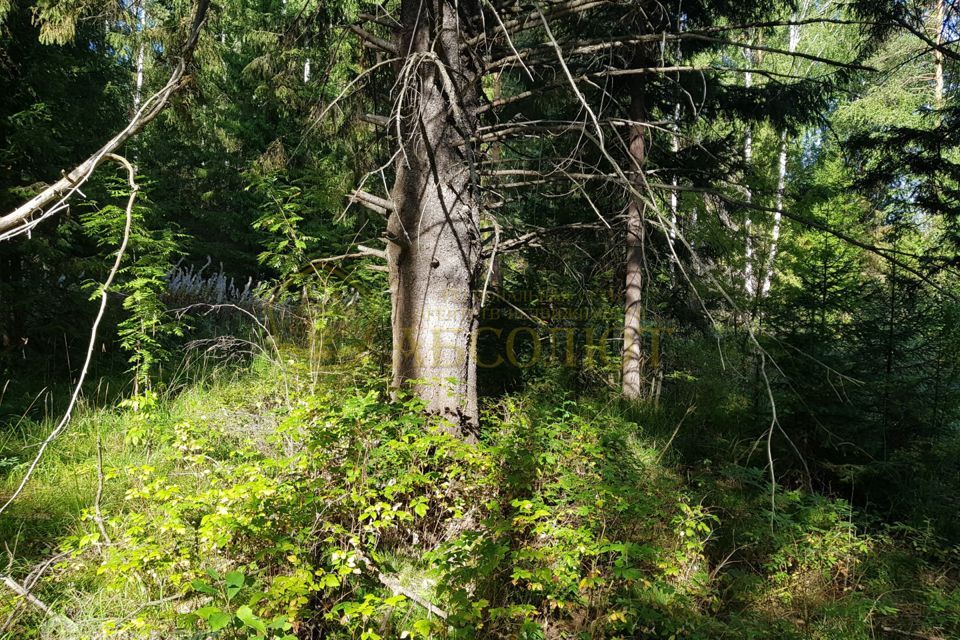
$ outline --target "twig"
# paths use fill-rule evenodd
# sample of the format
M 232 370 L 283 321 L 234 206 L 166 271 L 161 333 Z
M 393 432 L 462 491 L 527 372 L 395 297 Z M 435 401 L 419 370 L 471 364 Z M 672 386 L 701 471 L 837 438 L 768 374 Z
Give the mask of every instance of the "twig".
M 666 453 L 669 449 L 676 436 L 677 436 L 686 418 L 696 410 L 696 405 L 690 405 L 684 415 L 680 420 L 666 444 L 656 459 L 656 463 L 659 464 Z
M 358 245 L 359 251 L 340 255 L 317 258 L 310 260 L 305 266 L 300 269 L 301 274 L 308 271 L 312 267 L 316 265 L 338 262 L 345 260 L 372 257 L 386 260 L 386 252 L 382 250 L 376 249 L 362 245 Z
M 561 67 L 569 83 L 571 89 L 577 97 L 590 118 L 596 131 L 597 138 L 600 142 L 598 146 L 603 146 L 604 138 L 603 131 L 596 114 L 587 101 L 577 84 L 576 80 L 565 62 L 562 49 L 555 38 L 551 30 L 547 19 L 538 6 L 536 11 L 540 18 L 547 36 L 554 48 L 557 56 L 557 60 Z
M 433 604 L 422 595 L 412 590 L 405 587 L 395 578 L 390 576 L 379 570 L 371 560 L 363 554 L 359 554 L 359 557 L 380 582 L 395 594 L 404 596 L 424 608 L 431 614 L 443 619 L 447 619 L 448 615 L 445 611 Z
M 494 244 L 490 254 L 488 267 L 482 290 L 480 304 L 481 309 L 485 306 L 485 302 L 488 288 L 490 282 L 494 271 L 500 240 L 501 229 L 496 217 L 490 217 L 494 228 Z
M 598 231 L 608 227 L 603 226 L 600 222 L 590 222 L 588 223 L 572 223 L 550 228 L 539 228 L 512 239 L 504 241 L 500 241 L 495 253 L 503 253 L 517 250 L 531 244 L 546 235 L 554 234 L 558 234 L 571 231 Z M 485 250 L 482 255 L 487 258 L 492 252 Z
M 726 39 L 707 36 L 691 32 L 678 35 L 679 39 L 685 39 L 705 41 L 717 44 L 738 46 L 750 50 L 766 52 L 804 59 L 840 68 L 862 71 L 876 71 L 875 68 L 856 63 L 839 61 L 801 52 L 787 50 L 751 43 L 746 44 Z
M 50 607 L 37 598 L 27 589 L 8 576 L 3 576 L 2 582 L 12 591 L 23 598 L 28 603 L 49 615 L 56 615 Z
M 290 390 L 285 368 L 283 366 L 283 357 L 278 343 L 269 328 L 252 312 L 238 305 L 229 303 L 214 304 L 206 303 L 197 303 L 171 310 L 171 313 L 175 314 L 177 318 L 181 318 L 195 309 L 203 308 L 207 310 L 204 315 L 225 309 L 229 309 L 237 311 L 250 318 L 265 335 L 273 348 L 276 358 L 276 363 L 280 368 L 282 375 L 287 400 L 289 403 L 290 397 Z M 266 349 L 262 349 L 263 353 L 266 353 Z
M 0 509 L 0 515 L 10 506 L 22 492 L 40 461 L 47 447 L 65 428 L 69 422 L 77 403 L 92 360 L 95 349 L 99 327 L 105 313 L 108 299 L 108 292 L 118 272 L 129 241 L 132 223 L 132 211 L 139 188 L 135 180 L 136 172 L 132 164 L 121 156 L 109 153 L 103 157 L 119 163 L 127 169 L 130 193 L 125 212 L 125 225 L 121 243 L 113 265 L 101 290 L 99 309 L 92 326 L 90 338 L 83 366 L 66 410 L 57 426 L 42 443 L 35 457 L 18 487 Z
M 396 208 L 395 204 L 391 201 L 360 190 L 355 190 L 349 194 L 349 198 L 350 202 L 354 202 L 370 209 L 382 215 L 386 215 L 395 210 Z

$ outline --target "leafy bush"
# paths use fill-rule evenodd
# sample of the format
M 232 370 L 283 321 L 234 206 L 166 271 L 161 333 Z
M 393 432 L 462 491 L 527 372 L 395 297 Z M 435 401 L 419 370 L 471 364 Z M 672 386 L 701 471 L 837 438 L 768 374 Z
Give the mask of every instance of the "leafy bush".
M 867 534 L 848 504 L 796 489 L 778 491 L 773 514 L 765 470 L 730 465 L 693 469 L 666 462 L 654 414 L 637 423 L 607 398 L 566 398 L 547 380 L 484 409 L 482 441 L 466 444 L 411 398 L 389 403 L 375 390 L 333 378 L 317 388 L 307 380 L 278 403 L 279 375 L 264 364 L 252 381 L 219 389 L 216 397 L 198 395 L 192 411 L 172 411 L 152 393 L 128 402 L 121 417 L 126 445 L 150 452 L 134 464 L 106 472 L 107 488 L 125 484 L 123 506 L 109 511 L 101 534 L 94 509 L 87 510 L 81 529 L 63 543 L 73 558 L 60 567 L 58 582 L 91 588 L 107 604 L 95 627 L 110 636 L 135 638 L 178 631 L 204 638 L 571 638 L 868 638 L 883 626 L 919 633 L 956 631 L 960 616 L 955 578 L 930 569 L 960 565 L 943 539 L 907 526 Z M 248 423 L 265 412 L 274 414 L 272 421 Z M 263 390 L 258 380 L 274 381 Z

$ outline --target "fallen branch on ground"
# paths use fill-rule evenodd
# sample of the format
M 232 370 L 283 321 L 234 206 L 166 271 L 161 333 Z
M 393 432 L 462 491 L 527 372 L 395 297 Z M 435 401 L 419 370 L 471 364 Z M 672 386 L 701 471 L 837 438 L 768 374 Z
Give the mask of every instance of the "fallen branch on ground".
M 402 595 L 423 608 L 429 613 L 443 619 L 447 619 L 448 615 L 445 611 L 439 608 L 430 602 L 424 597 L 417 593 L 403 586 L 395 579 L 383 573 L 378 571 L 377 576 L 378 580 L 396 595 Z
M 445 620 L 449 617 L 446 612 L 433 604 L 422 595 L 402 585 L 397 579 L 382 572 L 373 564 L 369 558 L 361 554 L 360 558 L 366 566 L 377 578 L 380 582 L 396 595 L 402 595 L 425 609 L 429 613 Z
M 48 605 L 32 594 L 30 591 L 8 576 L 2 576 L 1 582 L 12 591 L 24 599 L 24 601 L 43 612 L 64 626 L 76 629 L 77 625 L 72 619 L 51 609 Z

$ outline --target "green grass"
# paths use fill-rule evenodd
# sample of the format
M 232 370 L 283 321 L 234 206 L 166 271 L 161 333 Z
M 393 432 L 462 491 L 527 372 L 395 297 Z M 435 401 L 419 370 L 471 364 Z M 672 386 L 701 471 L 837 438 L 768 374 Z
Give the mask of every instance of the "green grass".
M 68 427 L 51 445 L 22 493 L 0 518 L 0 541 L 6 556 L 3 573 L 20 580 L 45 559 L 57 554 L 63 538 L 90 530 L 89 514 L 94 505 L 98 484 L 98 437 L 102 448 L 104 487 L 101 509 L 106 516 L 124 509 L 124 494 L 129 486 L 127 469 L 164 463 L 172 425 L 185 420 L 217 419 L 229 414 L 242 416 L 259 415 L 265 403 L 277 402 L 279 376 L 262 371 L 265 365 L 259 364 L 251 372 L 244 374 L 226 370 L 216 372 L 177 395 L 158 398 L 153 406 L 138 411 L 131 407 L 93 407 L 81 400 Z M 39 421 L 19 417 L 0 430 L 0 460 L 5 461 L 0 476 L 0 497 L 12 494 L 33 458 L 37 447 L 56 425 L 56 417 L 52 415 Z M 35 590 L 37 596 L 50 605 L 83 602 L 86 612 L 116 610 L 116 594 L 107 596 L 108 602 L 98 604 L 98 593 L 84 590 L 97 582 L 90 576 L 79 576 L 79 584 L 51 584 L 49 580 L 41 580 Z M 13 601 L 7 591 L 0 600 L 0 623 L 9 615 Z

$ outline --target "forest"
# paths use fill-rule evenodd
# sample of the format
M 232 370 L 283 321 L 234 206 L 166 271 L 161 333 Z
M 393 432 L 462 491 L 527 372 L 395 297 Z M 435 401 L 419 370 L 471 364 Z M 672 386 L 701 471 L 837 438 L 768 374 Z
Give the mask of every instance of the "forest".
M 699 640 L 949 640 L 960 633 L 960 0 L 0 0 L 0 640 L 626 639 Z

